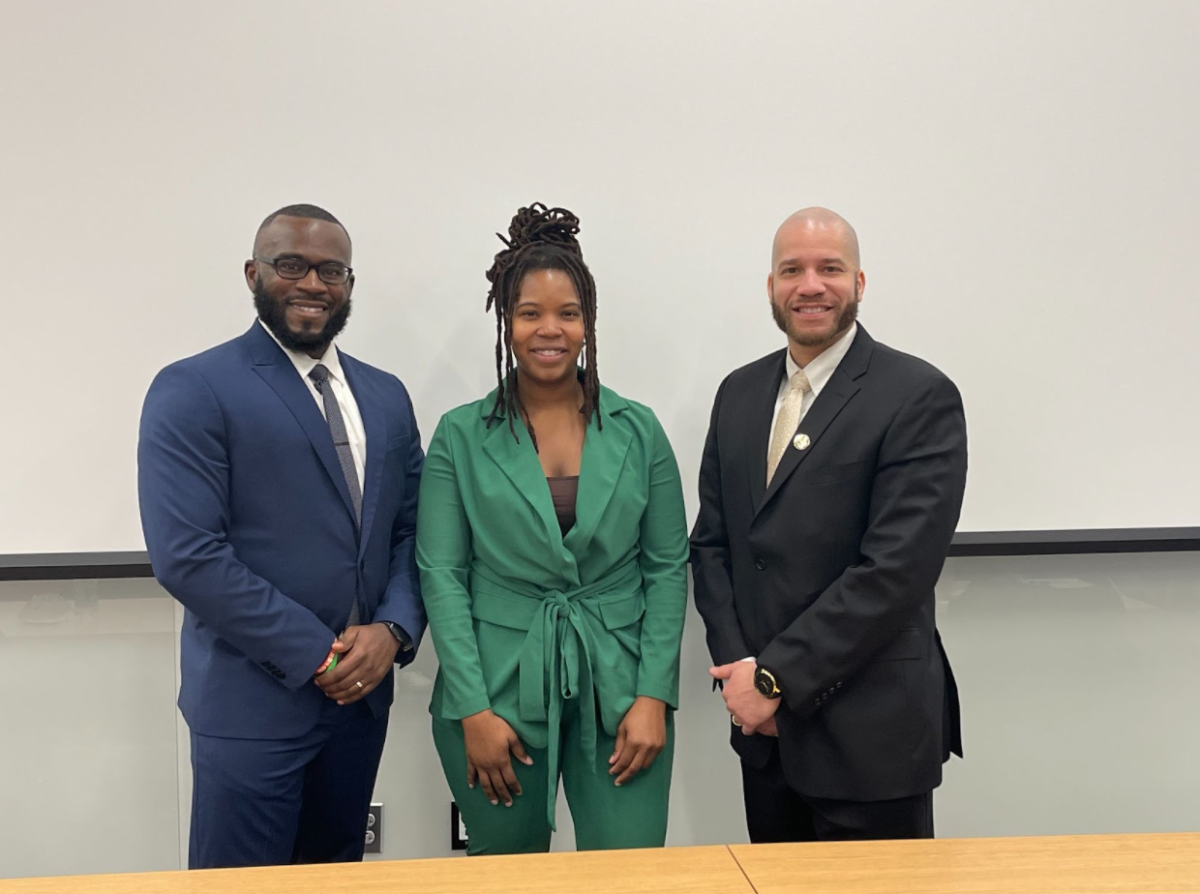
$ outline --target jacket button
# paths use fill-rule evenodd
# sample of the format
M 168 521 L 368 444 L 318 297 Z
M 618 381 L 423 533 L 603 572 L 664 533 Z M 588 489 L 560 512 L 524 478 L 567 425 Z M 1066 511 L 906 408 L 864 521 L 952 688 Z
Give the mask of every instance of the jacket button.
M 765 569 L 766 563 L 762 559 L 758 559 L 755 563 L 755 567 L 760 571 Z

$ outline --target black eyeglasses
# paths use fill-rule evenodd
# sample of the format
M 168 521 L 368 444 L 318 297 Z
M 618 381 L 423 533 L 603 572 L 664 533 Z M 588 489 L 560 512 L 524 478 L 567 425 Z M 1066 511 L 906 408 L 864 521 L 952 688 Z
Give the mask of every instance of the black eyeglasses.
M 301 258 L 289 257 L 274 258 L 254 258 L 259 262 L 271 265 L 280 277 L 289 280 L 302 280 L 314 267 L 321 281 L 336 285 L 345 284 L 353 272 L 352 268 L 335 261 L 326 261 L 314 265 Z

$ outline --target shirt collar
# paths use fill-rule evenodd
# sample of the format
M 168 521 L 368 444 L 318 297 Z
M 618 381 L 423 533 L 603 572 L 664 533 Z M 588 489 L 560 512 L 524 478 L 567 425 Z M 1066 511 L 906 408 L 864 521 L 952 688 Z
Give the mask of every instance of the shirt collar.
M 829 381 L 838 366 L 849 350 L 857 331 L 857 323 L 853 323 L 851 327 L 836 341 L 803 368 L 815 398 Z M 801 369 L 793 358 L 789 349 L 786 353 L 785 376 L 788 380 Z
M 310 373 L 316 365 L 322 364 L 329 370 L 330 378 L 338 380 L 345 384 L 345 380 L 340 362 L 339 352 L 336 348 L 335 344 L 331 342 L 321 359 L 315 359 L 304 352 L 292 350 L 284 346 L 260 318 L 259 323 L 268 334 L 289 358 L 303 379 L 307 379 Z

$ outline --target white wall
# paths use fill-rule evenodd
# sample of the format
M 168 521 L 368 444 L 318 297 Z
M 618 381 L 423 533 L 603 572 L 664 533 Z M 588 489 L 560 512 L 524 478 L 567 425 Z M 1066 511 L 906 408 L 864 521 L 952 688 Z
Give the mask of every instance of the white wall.
M 1190 0 L 1014 0 L 1010 2 L 633 0 L 327 4 L 313 0 L 46 2 L 6 5 L 0 100 L 0 235 L 5 287 L 5 437 L 0 438 L 0 550 L 7 553 L 141 549 L 134 494 L 134 444 L 141 397 L 157 368 L 244 331 L 253 313 L 240 274 L 257 221 L 283 203 L 315 200 L 343 218 L 356 242 L 357 306 L 343 345 L 408 382 L 427 434 L 442 412 L 489 389 L 492 325 L 483 312 L 485 270 L 514 208 L 537 199 L 575 209 L 600 292 L 600 369 L 606 382 L 660 412 L 689 483 L 694 479 L 711 397 L 725 372 L 781 344 L 763 301 L 771 233 L 783 216 L 805 204 L 829 204 L 858 225 L 869 283 L 862 318 L 876 337 L 936 362 L 957 380 L 967 400 L 973 459 L 962 530 L 1200 525 L 1200 474 L 1192 456 L 1200 431 L 1193 384 L 1200 379 L 1200 270 L 1193 260 L 1200 237 L 1200 5 Z

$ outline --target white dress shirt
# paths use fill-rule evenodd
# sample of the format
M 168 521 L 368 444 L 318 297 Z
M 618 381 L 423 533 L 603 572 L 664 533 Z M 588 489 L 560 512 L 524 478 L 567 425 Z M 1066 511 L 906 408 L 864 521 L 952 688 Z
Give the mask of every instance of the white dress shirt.
M 361 492 L 363 488 L 366 452 L 366 435 L 358 405 L 344 375 L 338 351 L 332 342 L 321 359 L 314 359 L 305 353 L 291 350 L 283 346 L 266 325 L 260 320 L 260 324 L 281 348 L 291 361 L 316 403 L 323 417 L 325 413 L 323 399 L 313 380 L 308 375 L 316 365 L 322 364 L 329 370 L 329 379 L 346 428 Z
M 828 383 L 836 369 L 850 348 L 857 331 L 857 323 L 853 323 L 851 327 L 836 341 L 803 368 L 811 388 L 803 397 L 799 418 L 801 422 L 821 391 Z M 789 349 L 786 354 L 785 369 L 778 393 L 772 420 L 772 431 L 790 387 L 790 378 L 802 368 L 796 363 Z

